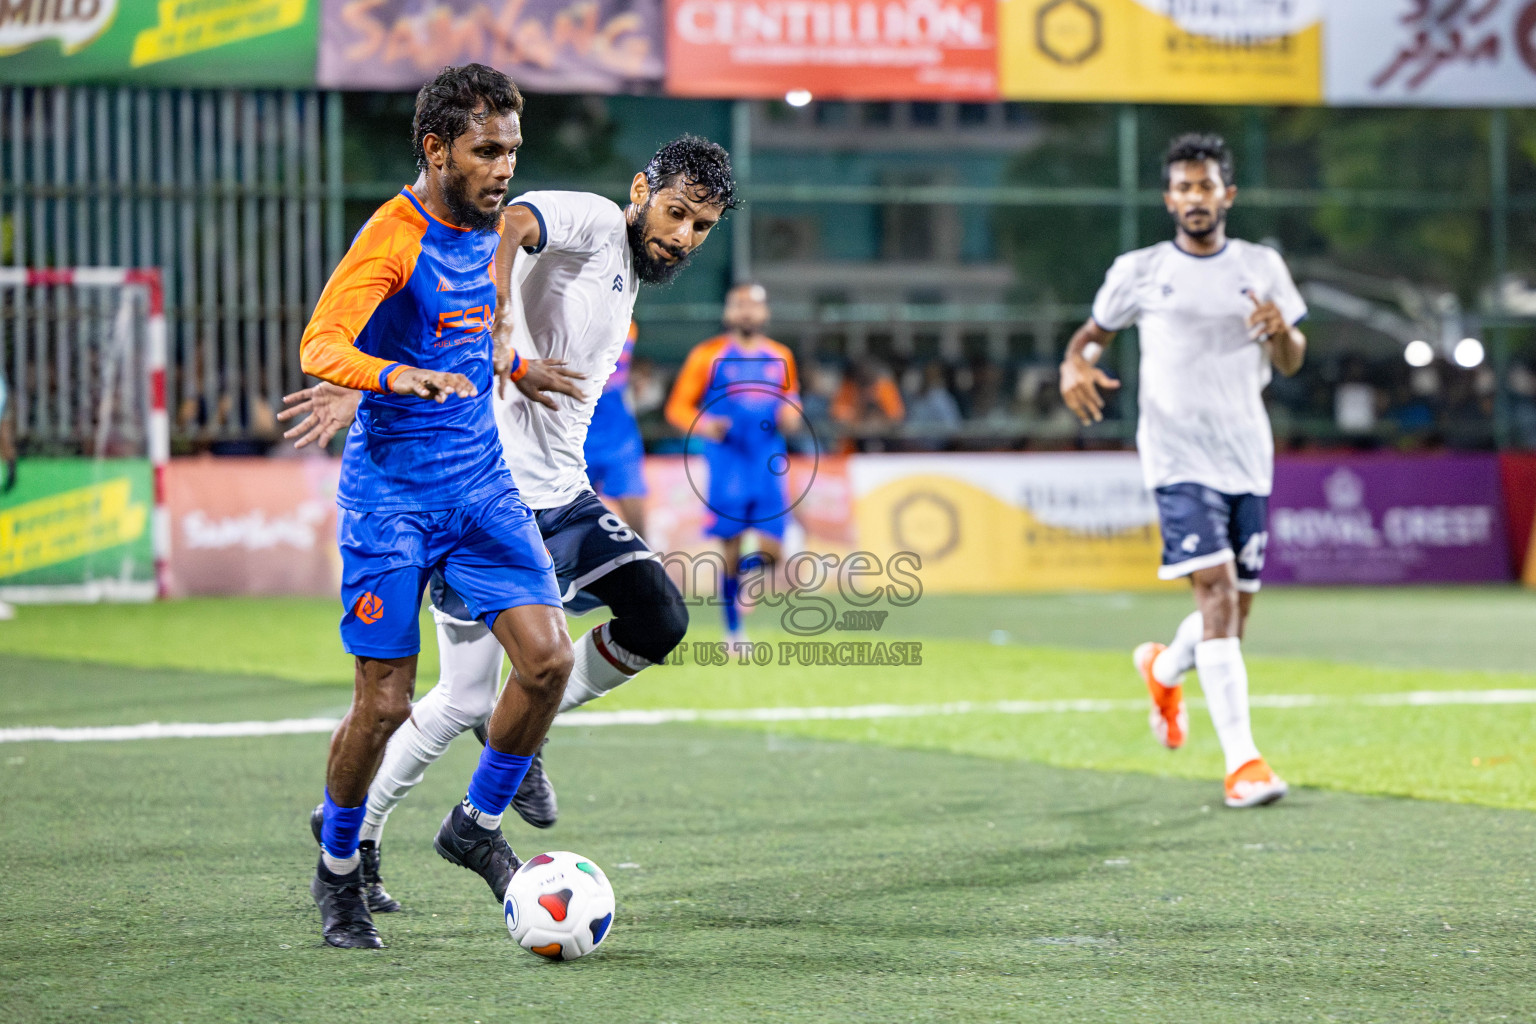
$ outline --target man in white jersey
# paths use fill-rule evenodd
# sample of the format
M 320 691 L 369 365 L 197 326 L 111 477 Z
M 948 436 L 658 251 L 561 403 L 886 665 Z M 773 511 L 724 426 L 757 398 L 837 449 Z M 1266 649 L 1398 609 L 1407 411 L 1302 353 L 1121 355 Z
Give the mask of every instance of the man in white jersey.
M 1220 136 L 1189 134 L 1173 139 L 1164 162 L 1165 203 L 1176 224 L 1176 238 L 1117 258 L 1096 297 L 1090 319 L 1074 334 L 1061 367 L 1061 391 L 1067 405 L 1085 424 L 1102 419 L 1104 390 L 1120 386 L 1094 363 L 1118 331 L 1137 325 L 1141 347 L 1137 443 L 1147 487 L 1156 495 L 1163 540 L 1161 579 L 1191 578 L 1197 609 L 1181 623 L 1171 644 L 1145 643 L 1132 656 L 1152 698 L 1151 724 L 1156 737 L 1171 750 L 1182 746 L 1188 729 L 1181 682 L 1188 669 L 1196 668 L 1226 760 L 1226 805 L 1251 808 L 1283 798 L 1288 786 L 1263 760 L 1251 735 L 1247 672 L 1239 646 L 1265 557 L 1267 504 L 1273 477 L 1273 437 L 1261 395 L 1275 368 L 1288 377 L 1301 367 L 1307 342 L 1296 326 L 1307 309 L 1277 251 L 1226 236 L 1225 221 L 1236 196 L 1230 153 Z
M 595 496 L 587 479 L 583 444 L 594 407 L 624 347 L 640 283 L 669 283 L 735 200 L 729 157 L 720 146 L 686 135 L 662 147 L 632 182 L 628 209 L 591 193 L 547 191 L 525 193 L 507 204 L 507 243 L 497 255 L 498 301 L 496 332 L 499 353 L 510 354 L 513 337 L 541 373 L 553 366 L 582 381 L 579 398 L 562 389 L 532 401 L 520 390 L 500 388 L 493 405 L 505 459 L 552 555 L 563 603 L 575 615 L 606 604 L 615 615 L 575 641 L 575 661 L 560 708 L 562 712 L 594 700 L 647 667 L 660 663 L 683 638 L 688 622 L 684 600 L 644 541 Z M 413 706 L 410 721 L 392 737 L 370 790 L 361 834 L 366 896 L 374 913 L 400 909 L 380 883 L 380 840 L 387 816 L 458 734 L 482 727 L 495 706 L 502 661 L 500 644 L 439 575 L 429 585 L 442 660 L 439 684 Z M 556 796 L 537 757 L 511 805 L 527 823 L 545 829 L 557 820 Z M 350 414 L 329 389 L 297 394 L 289 416 L 306 411 L 327 427 Z M 536 224 L 537 243 L 516 252 L 523 220 Z M 289 434 L 304 434 L 307 421 Z

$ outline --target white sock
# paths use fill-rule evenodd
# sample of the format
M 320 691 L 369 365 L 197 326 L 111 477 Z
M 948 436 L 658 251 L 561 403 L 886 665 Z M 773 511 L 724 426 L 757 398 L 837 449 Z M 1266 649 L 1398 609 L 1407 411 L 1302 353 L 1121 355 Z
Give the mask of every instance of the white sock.
M 441 674 L 438 684 L 413 706 L 411 718 L 392 736 L 369 791 L 367 810 L 359 839 L 379 842 L 389 813 L 422 778 L 426 767 L 441 757 L 453 739 L 484 721 L 493 710 L 502 661 L 502 646 L 483 623 L 455 620 L 434 610 L 441 654 Z
M 1180 624 L 1172 640 L 1165 650 L 1158 655 L 1152 666 L 1152 674 L 1156 680 L 1166 686 L 1182 685 L 1184 673 L 1195 667 L 1195 648 L 1203 637 L 1203 615 L 1197 610 L 1188 615 Z
M 576 641 L 574 647 L 575 659 L 559 709 L 561 713 L 590 702 L 610 691 L 653 663 L 624 649 L 613 641 L 609 632 L 609 623 L 603 623 L 589 631 Z
M 1245 763 L 1261 757 L 1251 735 L 1248 693 L 1248 679 L 1238 637 L 1203 640 L 1195 648 L 1196 667 L 1211 717 L 1223 750 L 1228 776 Z
M 322 861 L 326 869 L 334 875 L 346 875 L 358 869 L 360 865 L 360 855 L 356 850 L 350 857 L 343 859 L 335 858 L 322 848 Z
M 462 802 L 462 807 L 471 820 L 480 827 L 490 830 L 498 829 L 505 813 L 492 815 L 473 807 L 467 797 Z

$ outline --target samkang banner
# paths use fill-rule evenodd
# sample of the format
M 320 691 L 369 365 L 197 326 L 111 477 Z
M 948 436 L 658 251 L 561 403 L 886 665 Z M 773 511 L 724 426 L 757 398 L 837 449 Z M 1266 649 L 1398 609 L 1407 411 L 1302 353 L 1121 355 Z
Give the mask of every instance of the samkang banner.
M 325 0 L 318 67 L 319 84 L 326 88 L 396 90 L 413 90 L 435 76 L 442 67 L 478 61 L 506 72 L 520 87 L 534 91 L 613 93 L 654 91 L 663 79 L 664 62 L 661 0 Z
M 810 0 L 667 0 L 667 92 L 682 96 L 758 98 L 782 97 L 792 90 L 807 90 L 817 97 L 833 99 L 940 99 L 988 101 L 997 98 L 997 6 L 994 0 Z
M 1314 104 L 1322 102 L 1323 30 L 1321 0 L 1039 0 L 1000 0 L 1000 84 L 1003 97 L 1020 99 L 1081 101 Z M 1331 6 L 1373 6 L 1356 0 L 1340 0 Z
M 175 86 L 270 86 L 311 87 L 314 80 L 319 0 L 4 0 L 0 0 L 0 83 L 34 84 L 93 81 Z

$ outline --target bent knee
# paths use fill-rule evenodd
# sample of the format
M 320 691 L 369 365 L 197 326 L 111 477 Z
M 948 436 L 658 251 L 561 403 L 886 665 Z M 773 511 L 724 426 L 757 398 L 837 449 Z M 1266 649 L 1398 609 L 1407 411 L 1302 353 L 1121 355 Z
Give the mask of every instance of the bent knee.
M 387 736 L 392 734 L 410 718 L 412 711 L 412 705 L 409 699 L 393 698 L 386 698 L 375 701 L 369 708 L 369 719 L 376 730 Z
M 561 694 L 574 664 L 574 651 L 568 636 L 562 636 L 556 641 L 533 650 L 526 651 L 516 675 L 519 685 L 532 692 Z

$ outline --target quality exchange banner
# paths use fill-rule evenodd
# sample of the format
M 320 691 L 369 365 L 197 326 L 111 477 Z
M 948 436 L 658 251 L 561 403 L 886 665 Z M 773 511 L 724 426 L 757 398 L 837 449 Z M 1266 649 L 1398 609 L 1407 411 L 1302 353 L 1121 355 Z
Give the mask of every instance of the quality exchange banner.
M 1494 455 L 1450 455 L 1418 456 L 1353 456 L 1277 459 L 1275 485 L 1270 504 L 1269 541 L 1264 583 L 1329 584 L 1375 584 L 1493 582 L 1511 578 L 1498 459 Z
M 522 88 L 534 91 L 610 93 L 655 91 L 664 75 L 663 33 L 660 0 L 324 0 L 318 68 L 319 85 L 326 88 L 394 90 L 415 90 L 445 66 L 478 61 L 506 72 Z
M 4 0 L 0 0 L 0 81 L 20 84 L 98 81 L 176 86 L 283 86 L 303 88 L 314 85 L 319 0 Z

